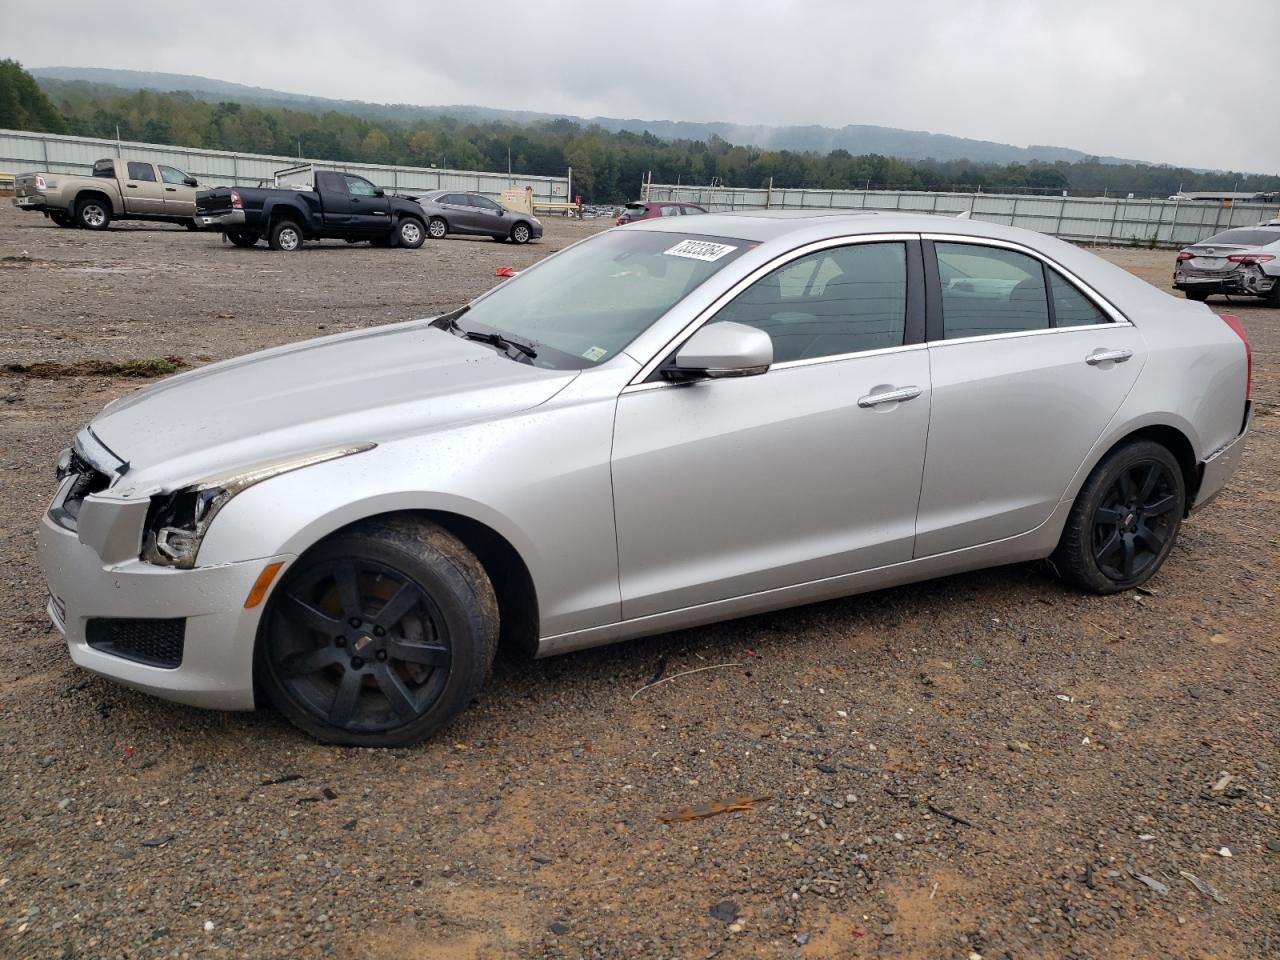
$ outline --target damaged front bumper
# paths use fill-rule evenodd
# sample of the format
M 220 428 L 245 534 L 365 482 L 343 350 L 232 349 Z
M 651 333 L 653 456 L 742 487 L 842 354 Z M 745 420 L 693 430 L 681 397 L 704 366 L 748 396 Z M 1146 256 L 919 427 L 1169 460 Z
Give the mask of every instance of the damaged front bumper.
M 233 710 L 254 708 L 253 659 L 256 634 L 263 606 L 245 609 L 246 598 L 267 564 L 294 559 L 286 556 L 184 570 L 150 564 L 137 558 L 146 506 L 94 495 L 87 496 L 73 516 L 63 506 L 75 478 L 65 479 L 39 529 L 39 559 L 49 587 L 48 613 L 54 625 L 64 634 L 72 661 L 82 668 L 159 697 L 199 707 Z

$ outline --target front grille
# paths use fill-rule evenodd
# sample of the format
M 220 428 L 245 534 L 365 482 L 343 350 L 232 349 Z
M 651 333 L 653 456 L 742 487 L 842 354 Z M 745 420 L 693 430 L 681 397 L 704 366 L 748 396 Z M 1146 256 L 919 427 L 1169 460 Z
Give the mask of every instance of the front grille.
M 88 621 L 86 631 L 88 644 L 95 649 L 132 661 L 157 667 L 174 668 L 180 666 L 183 658 L 185 633 L 185 619 L 145 619 L 97 618 Z

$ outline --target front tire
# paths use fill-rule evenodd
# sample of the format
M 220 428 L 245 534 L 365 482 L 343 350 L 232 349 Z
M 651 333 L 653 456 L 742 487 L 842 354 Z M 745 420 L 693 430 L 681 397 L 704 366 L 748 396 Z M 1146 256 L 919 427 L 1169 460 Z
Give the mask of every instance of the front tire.
M 521 222 L 517 222 L 512 228 L 510 236 L 511 240 L 518 245 L 528 244 L 532 238 L 532 231 L 528 224 Z
M 428 224 L 427 229 L 428 236 L 434 240 L 444 239 L 448 232 L 447 224 L 442 218 L 436 217 L 432 217 Z
M 1152 441 L 1136 441 L 1115 449 L 1096 467 L 1077 496 L 1052 561 L 1063 578 L 1078 587 L 1098 594 L 1110 594 L 1130 589 L 1144 583 L 1160 568 L 1173 546 L 1186 508 L 1187 493 L 1181 466 L 1167 447 Z
M 294 221 L 289 219 L 281 219 L 274 224 L 269 235 L 269 245 L 272 250 L 287 252 L 294 252 L 301 247 L 303 239 L 301 227 Z
M 421 247 L 425 239 L 425 228 L 421 221 L 413 217 L 404 217 L 398 223 L 396 233 L 399 246 L 410 249 L 417 249 Z
M 78 226 L 92 230 L 105 230 L 110 226 L 112 212 L 109 203 L 99 197 L 90 197 L 79 200 L 76 206 L 75 221 Z
M 403 746 L 421 741 L 460 714 L 483 686 L 496 650 L 499 626 L 497 600 L 481 563 L 456 537 L 436 525 L 419 521 L 378 520 L 346 529 L 311 549 L 296 562 L 273 593 L 260 630 L 255 671 L 270 701 L 295 725 L 322 742 L 358 746 Z

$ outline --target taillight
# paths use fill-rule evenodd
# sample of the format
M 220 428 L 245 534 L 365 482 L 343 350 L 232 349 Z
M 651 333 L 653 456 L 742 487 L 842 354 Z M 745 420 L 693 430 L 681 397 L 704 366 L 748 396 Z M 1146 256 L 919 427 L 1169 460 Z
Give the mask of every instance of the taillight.
M 1180 251 L 1175 259 L 1179 262 L 1182 262 L 1188 260 L 1193 259 L 1195 255 L 1187 251 Z
M 42 176 L 37 175 L 35 179 L 35 188 L 39 191 L 45 191 L 47 188 L 47 180 Z
M 1252 371 L 1252 352 L 1251 345 L 1241 321 L 1237 316 L 1230 314 L 1220 315 L 1224 321 L 1241 339 L 1245 348 L 1247 369 L 1245 395 L 1247 401 L 1251 395 Z
M 1274 255 L 1266 254 L 1237 254 L 1226 257 L 1229 261 L 1242 264 L 1258 264 L 1268 262 L 1275 259 Z
M 232 208 L 242 209 L 242 200 L 238 191 L 232 190 L 230 193 L 230 200 Z

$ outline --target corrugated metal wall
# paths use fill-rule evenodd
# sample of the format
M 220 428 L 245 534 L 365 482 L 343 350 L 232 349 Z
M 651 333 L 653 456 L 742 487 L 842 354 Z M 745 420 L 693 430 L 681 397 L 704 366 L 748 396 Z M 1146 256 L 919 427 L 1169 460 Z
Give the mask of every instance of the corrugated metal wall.
M 1210 201 L 1131 200 L 1117 198 L 1046 197 L 1011 195 L 878 191 L 847 191 L 717 188 L 651 184 L 648 199 L 691 201 L 714 211 L 772 208 L 836 208 L 911 211 L 953 216 L 969 210 L 972 219 L 1018 226 L 1073 241 L 1182 247 L 1233 226 L 1245 226 L 1280 217 L 1280 204 L 1234 203 L 1230 207 Z
M 535 202 L 568 200 L 568 178 L 524 176 L 508 178 L 505 174 L 326 161 L 127 142 L 7 130 L 0 130 L 0 171 L 16 174 L 32 170 L 88 174 L 97 159 L 118 156 L 172 165 L 197 178 L 202 185 L 255 185 L 263 180 L 270 181 L 276 170 L 311 162 L 319 169 L 340 170 L 362 175 L 387 190 L 412 192 L 442 188 L 476 192 L 496 198 L 506 189 L 533 187 Z

